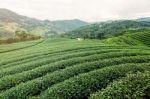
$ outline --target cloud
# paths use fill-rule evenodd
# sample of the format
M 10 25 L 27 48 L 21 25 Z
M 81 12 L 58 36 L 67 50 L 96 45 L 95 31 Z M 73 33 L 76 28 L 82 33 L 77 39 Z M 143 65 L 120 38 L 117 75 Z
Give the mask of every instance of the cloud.
M 72 19 L 76 18 L 81 19 L 87 21 L 99 21 L 111 19 L 130 18 L 135 18 L 139 17 L 150 16 L 150 0 L 0 0 L 0 7 L 3 8 L 7 8 L 16 12 L 20 14 L 25 15 L 30 17 L 34 17 L 40 19 L 58 20 L 67 19 Z

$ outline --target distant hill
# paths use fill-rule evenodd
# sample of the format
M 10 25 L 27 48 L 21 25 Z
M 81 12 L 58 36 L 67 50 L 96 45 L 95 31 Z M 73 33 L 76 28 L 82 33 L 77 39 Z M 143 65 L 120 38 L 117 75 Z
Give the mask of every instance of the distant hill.
M 55 27 L 60 30 L 62 31 L 66 31 L 65 32 L 79 28 L 79 27 L 88 25 L 88 23 L 77 19 L 73 19 L 75 20 L 68 20 L 56 21 L 52 21 L 52 22 L 54 26 Z
M 71 31 L 78 28 L 82 26 L 88 25 L 88 23 L 80 20 L 74 19 L 76 20 L 68 20 L 58 21 L 54 21 L 44 20 L 44 21 L 33 18 L 31 18 L 24 16 L 18 14 L 7 9 L 0 9 L 0 35 L 1 39 L 3 37 L 12 37 L 16 34 L 15 33 L 16 30 L 25 31 L 29 33 L 31 33 L 39 35 L 50 34 L 64 33 L 65 32 Z
M 150 21 L 150 17 L 146 17 L 144 18 L 140 18 L 136 20 L 138 21 Z
M 66 36 L 68 36 L 72 38 L 82 37 L 80 38 L 82 38 L 101 39 L 109 37 L 121 35 L 128 30 L 132 30 L 144 28 L 149 28 L 150 26 L 150 21 L 145 21 L 129 20 L 119 20 L 117 21 L 113 21 L 107 22 L 97 23 L 82 27 L 67 33 Z

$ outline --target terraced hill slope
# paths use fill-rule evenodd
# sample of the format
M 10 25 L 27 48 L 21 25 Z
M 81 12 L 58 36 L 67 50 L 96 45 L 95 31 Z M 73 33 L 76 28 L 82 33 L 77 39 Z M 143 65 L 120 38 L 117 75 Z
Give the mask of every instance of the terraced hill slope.
M 131 79 L 132 77 L 126 75 L 132 72 L 133 78 L 135 75 L 135 85 L 136 83 L 136 77 L 140 76 L 144 77 L 144 80 L 149 81 L 150 77 L 149 76 L 150 66 L 150 48 L 146 46 L 131 46 L 108 44 L 103 43 L 99 40 L 84 40 L 80 41 L 73 39 L 59 38 L 57 39 L 53 39 L 41 40 L 30 42 L 24 42 L 24 46 L 22 46 L 22 43 L 17 43 L 13 45 L 6 45 L 0 46 L 1 50 L 0 51 L 0 99 L 87 99 L 89 98 L 96 99 L 91 97 L 97 97 L 97 99 L 106 99 L 111 96 L 105 92 L 107 92 L 108 88 L 112 82 L 121 84 L 116 87 L 119 89 L 122 83 L 119 83 L 122 80 L 127 81 Z M 143 85 L 141 93 L 136 93 L 137 97 L 149 97 L 150 93 L 149 88 L 149 83 L 146 83 L 143 89 Z M 96 95 L 101 93 L 101 88 L 103 93 L 104 91 L 106 94 L 106 98 L 100 98 Z M 112 89 L 116 86 L 114 84 L 110 89 L 115 92 L 117 91 Z M 124 95 L 117 93 L 121 96 L 124 97 Z M 126 89 L 129 91 L 132 89 L 128 88 Z M 128 99 L 130 98 L 127 93 Z
M 136 30 L 135 31 L 134 33 L 124 33 L 123 35 L 116 37 L 112 37 L 104 40 L 105 43 L 111 44 L 126 45 L 130 45 L 134 46 L 137 45 L 150 46 L 150 31 L 149 30 L 140 32 Z

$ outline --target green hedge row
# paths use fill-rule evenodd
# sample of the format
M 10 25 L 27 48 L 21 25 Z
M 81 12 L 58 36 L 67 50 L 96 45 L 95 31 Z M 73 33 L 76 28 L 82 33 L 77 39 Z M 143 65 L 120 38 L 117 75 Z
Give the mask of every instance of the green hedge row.
M 2 92 L 0 96 L 2 95 L 2 97 L 15 99 L 16 98 L 25 98 L 30 95 L 34 95 L 39 93 L 43 90 L 48 89 L 46 88 L 56 83 L 60 82 L 73 76 L 77 75 L 81 73 L 88 72 L 95 69 L 104 67 L 108 66 L 112 66 L 116 64 L 127 63 L 138 62 L 136 63 L 148 62 L 150 61 L 150 57 L 145 56 L 141 57 L 143 56 L 136 57 L 138 56 L 133 56 L 131 57 L 126 57 L 110 59 L 105 59 L 107 60 L 101 61 L 91 62 L 79 65 L 76 65 L 72 67 L 67 67 L 69 68 L 64 69 L 48 74 L 47 75 L 37 79 L 24 83 L 21 84 L 15 87 L 5 91 L 6 92 Z
M 12 64 L 13 66 L 13 63 L 18 62 L 20 63 L 20 61 L 24 61 L 22 62 L 26 61 L 24 62 L 31 60 L 32 59 L 36 59 L 41 58 L 46 56 L 50 56 L 53 57 L 51 56 L 61 55 L 69 53 L 77 52 L 80 51 L 80 52 L 83 51 L 93 50 L 100 49 L 100 47 L 90 47 L 88 48 L 81 48 L 71 49 L 60 51 L 56 51 L 52 52 L 48 50 L 40 53 L 33 53 L 28 55 L 27 53 L 27 55 L 18 57 L 19 56 L 15 57 L 14 57 L 9 60 L 9 59 L 4 62 L 1 62 L 0 64 L 1 66 L 0 67 L 4 67 L 2 66 L 6 67 L 4 66 L 7 65 Z
M 129 49 L 130 47 L 128 48 L 129 47 L 117 46 L 102 46 L 98 45 L 100 46 L 91 47 L 87 46 L 89 47 L 82 47 L 67 49 L 63 50 L 59 51 L 60 50 L 56 51 L 58 50 L 52 51 L 51 52 L 48 48 L 46 51 L 34 52 L 30 51 L 33 53 L 29 53 L 25 52 L 27 54 L 23 56 L 21 55 L 19 56 L 16 52 L 15 56 L 16 54 L 18 55 L 14 57 L 10 57 L 12 58 L 5 60 L 7 61 L 0 62 L 1 67 L 3 65 L 5 65 L 19 61 L 25 60 L 28 59 L 35 57 L 37 57 L 43 55 L 50 54 L 65 53 L 70 51 L 74 51 L 72 52 L 77 51 L 84 51 L 92 49 L 113 49 L 111 48 L 120 49 L 127 49 L 125 48 Z M 136 48 L 131 48 L 132 49 L 140 49 L 138 48 L 134 47 Z
M 89 57 L 93 58 L 93 56 L 97 55 L 98 57 L 98 54 L 103 54 L 101 55 L 105 54 L 113 52 L 113 51 L 109 50 L 110 51 L 101 51 L 97 52 L 93 51 L 90 55 L 90 53 L 84 53 L 80 54 L 82 53 L 77 54 L 77 53 L 71 56 L 64 56 L 52 59 L 51 58 L 44 60 L 46 59 L 42 59 L 39 61 L 34 61 L 29 64 L 27 64 L 19 65 L 7 68 L 1 69 L 0 76 L 0 78 L 5 76 L 8 75 L 9 75 L 22 72 L 25 71 L 27 71 L 35 68 L 40 67 L 47 65 L 48 66 L 57 64 L 66 65 L 72 64 L 83 62 L 79 60 L 84 60 L 85 57 L 85 61 L 87 57 L 91 58 Z M 115 54 L 116 50 L 114 50 L 114 51 Z M 60 62 L 57 62 L 58 61 Z
M 127 52 L 129 53 L 125 52 L 112 52 L 110 53 L 105 53 L 98 55 L 94 55 L 82 58 L 75 59 L 68 61 L 59 62 L 51 65 L 47 65 L 36 68 L 29 71 L 21 72 L 23 73 L 18 73 L 13 75 L 9 75 L 4 77 L 0 79 L 0 91 L 3 90 L 5 90 L 14 86 L 22 82 L 23 82 L 34 79 L 35 78 L 45 75 L 46 73 L 55 71 L 61 69 L 68 67 L 70 67 L 75 64 L 81 64 L 85 62 L 90 62 L 98 60 L 102 59 L 101 60 L 101 61 L 107 58 L 109 59 L 112 58 L 119 57 L 121 58 L 123 56 L 135 56 L 140 54 L 133 52 L 135 53 Z M 149 60 L 149 57 L 146 56 L 145 61 Z M 115 61 L 116 60 L 112 59 L 113 60 Z
M 40 57 L 35 57 L 27 59 L 20 61 L 14 62 L 6 65 L 0 66 L 0 68 L 4 69 L 5 68 L 17 66 L 22 65 L 26 65 L 33 64 L 33 60 L 35 64 L 40 63 L 44 62 L 41 60 L 44 60 L 46 64 L 46 62 L 52 63 L 50 62 L 55 62 L 59 60 L 70 58 L 75 57 L 84 56 L 85 54 L 85 57 L 88 53 L 89 55 L 92 54 L 96 54 L 97 52 L 97 54 L 101 52 L 102 51 L 107 52 L 105 51 L 109 51 L 111 50 L 109 49 L 105 49 L 101 50 L 99 49 L 95 49 L 93 50 L 89 50 L 81 51 L 69 52 L 61 54 L 60 53 L 52 55 L 43 55 Z M 121 51 L 117 49 L 116 49 L 112 49 L 111 51 Z
M 53 54 L 61 52 L 61 53 L 66 52 L 80 50 L 95 49 L 95 48 L 99 49 L 98 48 L 100 49 L 103 48 L 107 49 L 111 48 L 115 48 L 115 46 L 105 46 L 99 45 L 91 46 L 87 44 L 87 46 L 81 46 L 83 45 L 73 47 L 61 48 L 57 49 L 58 48 L 55 48 L 57 46 L 53 46 L 45 47 L 50 43 L 45 43 L 45 41 L 43 45 L 42 43 L 43 46 L 37 45 L 39 46 L 36 46 L 37 51 L 35 51 L 35 48 L 32 48 L 25 50 L 25 54 L 24 54 L 20 51 L 16 51 L 14 54 L 13 52 L 9 54 L 11 54 L 11 58 L 10 56 L 6 61 L 0 63 L 0 65 L 6 64 L 12 62 L 16 60 L 17 61 L 22 60 L 32 57 L 36 56 L 35 57 L 39 56 L 43 54 Z M 116 45 L 117 50 L 118 49 L 119 49 L 123 48 L 120 46 L 117 47 Z M 43 50 L 42 46 L 43 47 L 45 48 L 43 52 Z M 54 47 L 55 49 L 54 50 L 50 50 L 53 49 Z M 70 43 L 71 45 L 71 42 Z M 4 57 L 5 59 L 5 56 Z M 18 57 L 19 56 L 21 57 Z
M 10 45 L 0 45 L 0 53 L 4 53 L 13 51 L 22 49 L 34 46 L 43 42 L 45 40 L 41 39 L 39 40 L 35 40 L 26 42 L 14 43 Z
M 96 70 L 88 73 L 82 74 L 78 76 L 71 78 L 61 83 L 55 85 L 51 87 L 43 93 L 40 99 L 81 99 L 86 98 L 92 93 L 98 90 L 99 89 L 106 87 L 107 85 L 108 84 L 114 80 L 120 77 L 124 77 L 128 72 L 135 72 L 139 71 L 141 72 L 146 70 L 150 70 L 150 63 L 146 64 L 134 64 L 130 65 L 128 64 L 120 66 L 107 67 L 107 68 Z
M 31 59 L 41 58 L 45 56 L 54 56 L 58 55 L 56 56 L 66 54 L 69 52 L 71 53 L 79 51 L 85 51 L 83 50 L 87 51 L 90 50 L 99 49 L 99 47 L 96 47 L 94 48 L 80 49 L 81 48 L 77 49 L 73 49 L 61 51 L 52 51 L 52 52 L 48 50 L 40 53 L 35 52 L 37 53 L 33 53 L 28 55 L 28 54 L 24 56 L 22 56 L 22 55 L 18 57 L 19 56 L 11 58 L 6 60 L 6 61 L 0 63 L 1 66 L 15 63 L 16 62 L 25 61 L 29 61 Z
M 140 41 L 144 44 L 148 46 L 150 46 L 150 33 L 146 32 L 148 33 L 137 33 L 137 34 L 132 36 L 131 34 L 132 39 L 133 38 Z
M 54 58 L 62 56 L 66 55 L 64 56 L 68 55 L 72 55 L 76 53 L 77 54 L 79 54 L 79 52 L 82 53 L 80 52 L 84 53 L 88 53 L 88 50 L 90 55 L 91 51 L 95 51 L 93 50 L 97 51 L 100 50 L 98 51 L 105 50 L 107 51 L 112 50 L 119 50 L 117 51 L 124 50 L 130 50 L 132 49 L 108 49 L 102 48 L 104 49 L 96 48 L 92 48 L 92 49 L 76 50 L 69 52 L 71 51 L 65 52 L 59 52 L 51 54 L 43 54 L 39 56 L 36 55 L 31 57 L 26 57 L 26 58 L 22 60 L 23 59 L 16 60 L 18 61 L 14 60 L 13 62 L 7 62 L 7 64 L 3 65 L 0 66 L 0 68 L 3 68 L 1 69 L 11 67 L 23 64 L 31 64 L 29 63 L 33 64 L 31 63 L 36 60 L 38 63 L 42 58 L 44 61 L 44 58 L 46 62 L 47 58 L 49 59 L 49 57 L 53 58 L 56 57 Z M 133 50 L 137 50 L 135 49 L 134 49 Z
M 141 73 L 140 72 L 136 74 L 130 74 L 126 77 L 118 80 L 119 81 L 114 81 L 111 85 L 107 86 L 106 89 L 101 90 L 91 95 L 90 99 L 143 99 L 147 98 L 146 99 L 150 98 L 150 72 L 147 72 Z

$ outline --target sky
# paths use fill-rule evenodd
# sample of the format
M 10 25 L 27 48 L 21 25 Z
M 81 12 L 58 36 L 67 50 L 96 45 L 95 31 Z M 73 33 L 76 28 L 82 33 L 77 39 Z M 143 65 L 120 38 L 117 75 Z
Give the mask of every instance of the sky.
M 35 18 L 43 20 L 46 19 L 53 21 L 51 20 L 61 20 L 80 19 L 89 22 L 93 22 L 110 20 L 115 19 L 133 19 L 143 17 L 150 17 L 150 0 L 0 0 L 0 8 L 6 8 L 15 12 L 21 15 L 25 15 L 26 16 Z

